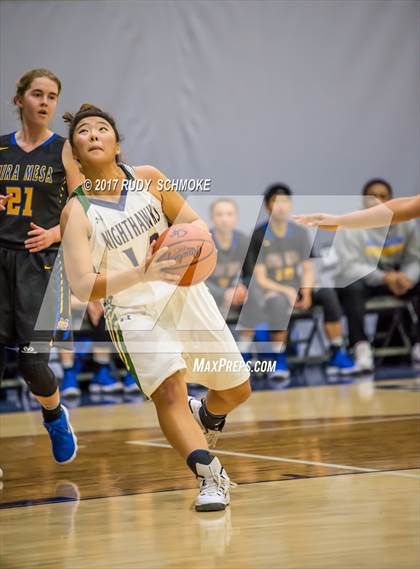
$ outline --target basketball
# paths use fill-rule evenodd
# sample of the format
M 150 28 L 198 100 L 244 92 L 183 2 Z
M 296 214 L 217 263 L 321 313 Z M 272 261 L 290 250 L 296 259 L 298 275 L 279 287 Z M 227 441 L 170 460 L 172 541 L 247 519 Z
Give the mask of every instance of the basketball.
M 176 265 L 165 271 L 173 273 L 183 276 L 178 285 L 185 287 L 197 284 L 204 281 L 211 275 L 215 268 L 217 259 L 217 251 L 211 235 L 203 229 L 191 224 L 186 223 L 172 226 L 161 234 L 155 243 L 154 251 L 156 252 L 160 247 L 165 246 L 169 248 L 167 254 L 161 260 L 172 259 L 176 260 Z

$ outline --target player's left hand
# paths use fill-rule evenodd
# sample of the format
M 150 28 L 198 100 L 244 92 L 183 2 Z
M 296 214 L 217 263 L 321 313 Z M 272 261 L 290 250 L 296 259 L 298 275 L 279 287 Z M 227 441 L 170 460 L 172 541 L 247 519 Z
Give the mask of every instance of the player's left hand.
M 47 248 L 55 242 L 55 237 L 54 232 L 48 229 L 45 229 L 32 222 L 30 224 L 31 229 L 28 233 L 29 239 L 25 240 L 25 247 L 29 252 L 33 253 L 41 251 Z
M 320 213 L 322 214 L 297 215 L 293 215 L 292 218 L 296 223 L 306 225 L 310 227 L 318 227 L 323 230 L 336 231 L 339 227 L 339 217 L 337 216 L 326 214 Z
M 310 289 L 302 289 L 300 299 L 296 301 L 295 305 L 295 309 L 296 308 L 303 310 L 307 310 L 311 307 L 312 303 L 312 295 Z

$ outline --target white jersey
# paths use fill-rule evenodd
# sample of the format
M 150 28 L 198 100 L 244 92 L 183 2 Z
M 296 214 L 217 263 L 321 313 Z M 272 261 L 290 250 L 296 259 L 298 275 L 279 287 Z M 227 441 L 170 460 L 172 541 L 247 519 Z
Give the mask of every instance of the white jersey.
M 169 227 L 159 200 L 146 190 L 138 191 L 123 190 L 118 203 L 105 199 L 95 198 L 85 194 L 80 187 L 76 193 L 92 226 L 92 232 L 90 238 L 91 254 L 94 270 L 98 272 L 110 273 L 119 272 L 141 265 L 144 261 L 152 239 L 162 233 Z M 131 309 L 137 306 L 149 305 L 168 298 L 173 294 L 177 286 L 161 281 L 140 282 L 105 299 L 104 302 L 122 309 Z M 130 179 L 135 179 L 134 171 L 129 165 L 119 164 Z
M 123 362 L 134 376 L 146 396 L 150 397 L 166 379 L 178 371 L 186 369 L 187 382 L 189 376 L 210 389 L 223 390 L 233 388 L 247 380 L 249 372 L 234 340 L 214 300 L 204 283 L 185 288 L 159 281 L 141 282 L 107 298 L 103 302 L 108 330 Z M 152 238 L 167 230 L 168 224 L 159 201 L 147 191 L 129 191 L 122 193 L 118 203 L 86 196 L 80 187 L 75 193 L 84 208 L 92 227 L 90 239 L 91 254 L 94 268 L 96 272 L 118 272 L 143 263 Z M 134 170 L 126 165 L 120 165 L 129 178 L 134 178 Z M 195 370 L 195 361 L 205 361 L 208 368 Z

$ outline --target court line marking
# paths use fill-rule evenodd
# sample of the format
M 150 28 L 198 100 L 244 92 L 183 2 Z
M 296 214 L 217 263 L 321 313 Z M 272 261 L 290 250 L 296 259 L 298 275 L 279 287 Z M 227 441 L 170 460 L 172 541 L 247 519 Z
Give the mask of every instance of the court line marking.
M 300 430 L 316 428 L 322 428 L 340 426 L 350 426 L 356 424 L 365 424 L 397 421 L 420 420 L 420 416 L 417 415 L 409 417 L 395 417 L 379 419 L 373 419 L 349 421 L 337 422 L 330 422 L 307 425 L 280 427 L 269 427 L 265 428 L 248 430 L 223 432 L 220 439 L 242 435 L 246 435 L 248 434 L 252 435 L 264 432 L 271 432 L 295 430 Z M 146 439 L 153 442 L 167 441 L 163 436 L 158 438 Z M 308 420 L 318 420 L 316 419 L 305 419 Z
M 367 468 L 312 461 L 303 460 L 263 455 L 233 451 L 227 451 L 212 449 L 211 452 L 217 454 L 270 461 L 290 463 L 325 467 L 330 468 L 368 473 L 379 473 L 401 477 L 406 477 L 420 479 L 420 475 L 397 472 L 386 472 L 376 469 Z M 131 440 L 133 441 L 124 441 L 128 444 L 143 446 L 172 449 L 172 445 L 150 441 Z

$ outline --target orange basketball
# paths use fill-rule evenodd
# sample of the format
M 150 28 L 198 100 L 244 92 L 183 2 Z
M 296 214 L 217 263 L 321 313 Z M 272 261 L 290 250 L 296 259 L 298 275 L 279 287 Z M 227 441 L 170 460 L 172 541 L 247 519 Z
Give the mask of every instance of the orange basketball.
M 170 268 L 165 270 L 182 276 L 179 285 L 184 287 L 200 283 L 207 279 L 211 275 L 215 268 L 217 259 L 217 251 L 211 235 L 205 230 L 191 224 L 186 223 L 172 226 L 162 233 L 156 241 L 154 249 L 155 253 L 161 246 L 167 246 L 169 249 L 167 253 L 161 260 L 172 259 L 176 260 L 176 265 Z

